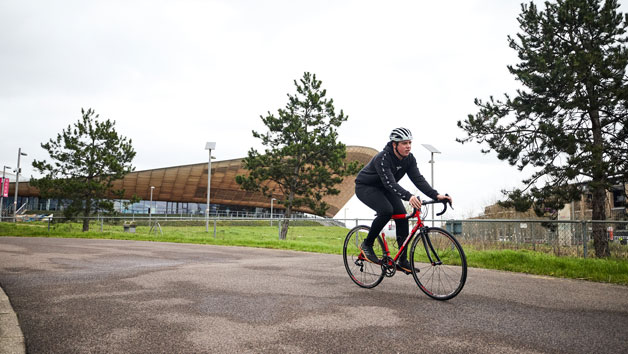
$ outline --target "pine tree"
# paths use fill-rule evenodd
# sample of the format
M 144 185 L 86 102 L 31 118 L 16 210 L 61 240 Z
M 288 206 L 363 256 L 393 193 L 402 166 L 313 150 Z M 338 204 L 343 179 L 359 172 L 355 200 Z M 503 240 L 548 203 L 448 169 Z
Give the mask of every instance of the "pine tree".
M 135 169 L 130 164 L 136 153 L 132 147 L 132 141 L 118 134 L 114 127 L 115 123 L 109 120 L 99 121 L 99 117 L 91 108 L 86 111 L 81 109 L 82 119 L 70 126 L 48 142 L 41 145 L 48 153 L 53 162 L 33 160 L 33 166 L 45 177 L 31 180 L 31 184 L 39 189 L 42 197 L 59 199 L 69 202 L 64 211 L 64 215 L 69 218 L 73 218 L 82 212 L 83 217 L 83 231 L 89 231 L 89 217 L 93 212 L 100 211 L 109 212 L 113 211 L 112 197 L 122 198 L 123 190 L 112 190 L 112 182 L 122 178 L 128 173 Z
M 518 18 L 521 31 L 516 38 L 508 37 L 509 46 L 517 51 L 520 62 L 507 68 L 523 86 L 513 98 L 506 94 L 504 100 L 495 100 L 492 96 L 488 101 L 474 100 L 480 111 L 458 124 L 469 136 L 458 141 L 463 143 L 472 140 L 489 145 L 484 152 L 495 151 L 499 159 L 507 160 L 521 170 L 529 166 L 533 171 L 531 177 L 522 181 L 526 187 L 509 192 L 510 203 L 521 208 L 532 206 L 540 213 L 548 209 L 561 209 L 565 203 L 578 199 L 587 187 L 592 195 L 593 220 L 606 220 L 606 191 L 610 190 L 613 184 L 624 183 L 628 177 L 628 88 L 626 84 L 626 68 L 628 64 L 628 52 L 626 48 L 628 16 L 617 12 L 619 4 L 614 0 L 559 0 L 554 3 L 546 2 L 544 11 L 539 10 L 534 3 L 522 4 L 522 12 Z M 597 257 L 610 256 L 603 223 L 594 223 L 593 228 L 594 245 Z
M 244 189 L 250 191 L 262 191 L 268 198 L 277 197 L 279 203 L 285 206 L 285 211 L 280 238 L 286 238 L 290 218 L 294 208 L 306 206 L 317 215 L 323 215 L 330 206 L 321 199 L 326 195 L 336 195 L 340 191 L 334 187 L 341 182 L 345 176 L 357 173 L 359 169 L 358 162 L 345 163 L 346 153 L 346 146 L 337 140 L 338 136 L 337 128 L 349 118 L 341 111 L 336 114 L 332 99 L 326 99 L 326 90 L 321 89 L 322 82 L 316 79 L 316 75 L 306 72 L 298 83 L 294 81 L 297 91 L 295 95 L 288 94 L 289 99 L 285 109 L 279 109 L 277 116 L 268 112 L 267 116 L 260 117 L 267 128 L 267 132 L 252 132 L 254 137 L 260 140 L 266 148 L 263 154 L 252 148 L 243 162 L 244 167 L 250 174 L 237 176 L 236 181 Z M 272 181 L 277 185 L 278 191 L 271 190 L 267 181 Z

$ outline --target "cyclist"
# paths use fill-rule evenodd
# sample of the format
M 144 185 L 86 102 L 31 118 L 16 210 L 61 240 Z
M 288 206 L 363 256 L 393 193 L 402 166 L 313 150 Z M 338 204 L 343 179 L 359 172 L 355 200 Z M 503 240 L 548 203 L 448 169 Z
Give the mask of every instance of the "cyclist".
M 421 201 L 414 195 L 400 186 L 397 182 L 407 174 L 415 186 L 430 198 L 440 200 L 447 199 L 451 202 L 451 197 L 438 194 L 436 190 L 432 188 L 419 171 L 416 160 L 411 153 L 412 135 L 409 129 L 400 127 L 392 130 L 387 144 L 358 174 L 355 181 L 355 192 L 358 199 L 377 212 L 377 216 L 373 221 L 368 236 L 359 247 L 367 260 L 374 263 L 380 262 L 373 250 L 373 245 L 377 236 L 393 215 L 407 213 L 401 199 L 408 201 L 413 208 L 421 208 Z M 397 241 L 400 248 L 409 233 L 408 219 L 395 219 Z M 407 259 L 407 248 L 404 249 L 397 262 L 397 267 L 409 274 L 411 270 L 411 266 Z

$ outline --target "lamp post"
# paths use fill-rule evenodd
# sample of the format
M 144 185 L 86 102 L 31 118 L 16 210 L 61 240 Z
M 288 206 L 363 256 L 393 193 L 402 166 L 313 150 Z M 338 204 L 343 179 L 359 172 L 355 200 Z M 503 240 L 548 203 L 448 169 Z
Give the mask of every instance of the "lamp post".
M 3 211 L 4 211 L 3 206 L 3 199 L 5 195 L 5 172 L 6 168 L 12 168 L 10 167 L 5 165 L 4 167 L 3 165 L 3 170 L 2 177 L 0 195 L 0 222 L 2 221 Z M 7 195 L 8 197 L 8 193 L 7 191 Z
M 21 148 L 18 148 L 18 156 L 16 174 L 15 188 L 14 209 L 14 222 L 17 222 L 17 204 L 18 192 L 19 184 L 20 164 L 21 156 L 27 156 L 27 154 L 22 152 L 21 153 Z
M 277 199 L 275 198 L 271 198 L 271 202 L 270 215 L 270 226 L 272 226 L 273 212 L 273 201 Z
M 441 153 L 441 152 L 431 145 L 427 144 L 422 144 L 431 154 L 431 159 L 429 162 L 431 165 L 431 185 L 433 189 L 434 187 L 434 162 L 435 164 L 434 155 L 436 153 Z M 434 207 L 432 207 L 432 225 L 433 227 L 435 223 L 434 218 Z
M 216 150 L 216 142 L 206 142 L 205 149 L 209 151 L 208 166 L 207 196 L 206 219 L 206 232 L 209 232 L 209 222 L 210 202 L 210 190 L 211 174 L 211 170 L 212 150 Z
M 156 187 L 152 186 L 150 188 L 150 196 L 149 213 L 149 227 L 152 226 L 152 217 L 153 207 L 152 203 L 153 199 L 153 191 L 155 188 Z

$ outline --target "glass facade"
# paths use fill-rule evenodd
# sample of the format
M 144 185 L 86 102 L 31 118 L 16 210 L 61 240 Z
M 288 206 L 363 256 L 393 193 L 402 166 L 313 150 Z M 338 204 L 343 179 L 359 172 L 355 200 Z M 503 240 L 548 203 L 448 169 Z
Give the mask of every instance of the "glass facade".
M 205 215 L 206 203 L 181 202 L 149 201 L 143 200 L 137 203 L 129 205 L 127 200 L 114 200 L 114 207 L 115 211 L 124 215 L 148 215 L 152 206 L 152 215 L 163 215 L 200 217 Z M 210 215 L 222 217 L 251 217 L 266 218 L 270 217 L 270 208 L 262 208 L 215 204 L 210 204 Z M 35 197 L 18 197 L 18 208 L 25 204 L 27 213 L 44 213 L 49 212 L 62 211 L 65 204 L 61 200 Z M 3 208 L 3 216 L 11 216 L 13 212 L 13 203 L 14 197 L 4 197 Z M 283 215 L 284 209 L 273 208 L 273 216 Z M 302 215 L 302 213 L 292 213 L 296 216 Z

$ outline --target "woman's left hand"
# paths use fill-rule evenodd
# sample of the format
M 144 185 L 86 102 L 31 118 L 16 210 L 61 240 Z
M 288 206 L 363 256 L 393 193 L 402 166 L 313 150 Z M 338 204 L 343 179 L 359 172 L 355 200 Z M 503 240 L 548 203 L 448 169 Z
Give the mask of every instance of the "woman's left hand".
M 442 200 L 447 199 L 449 200 L 449 203 L 453 203 L 453 201 L 451 197 L 452 196 L 446 195 L 442 195 L 438 194 L 437 197 L 438 200 Z

